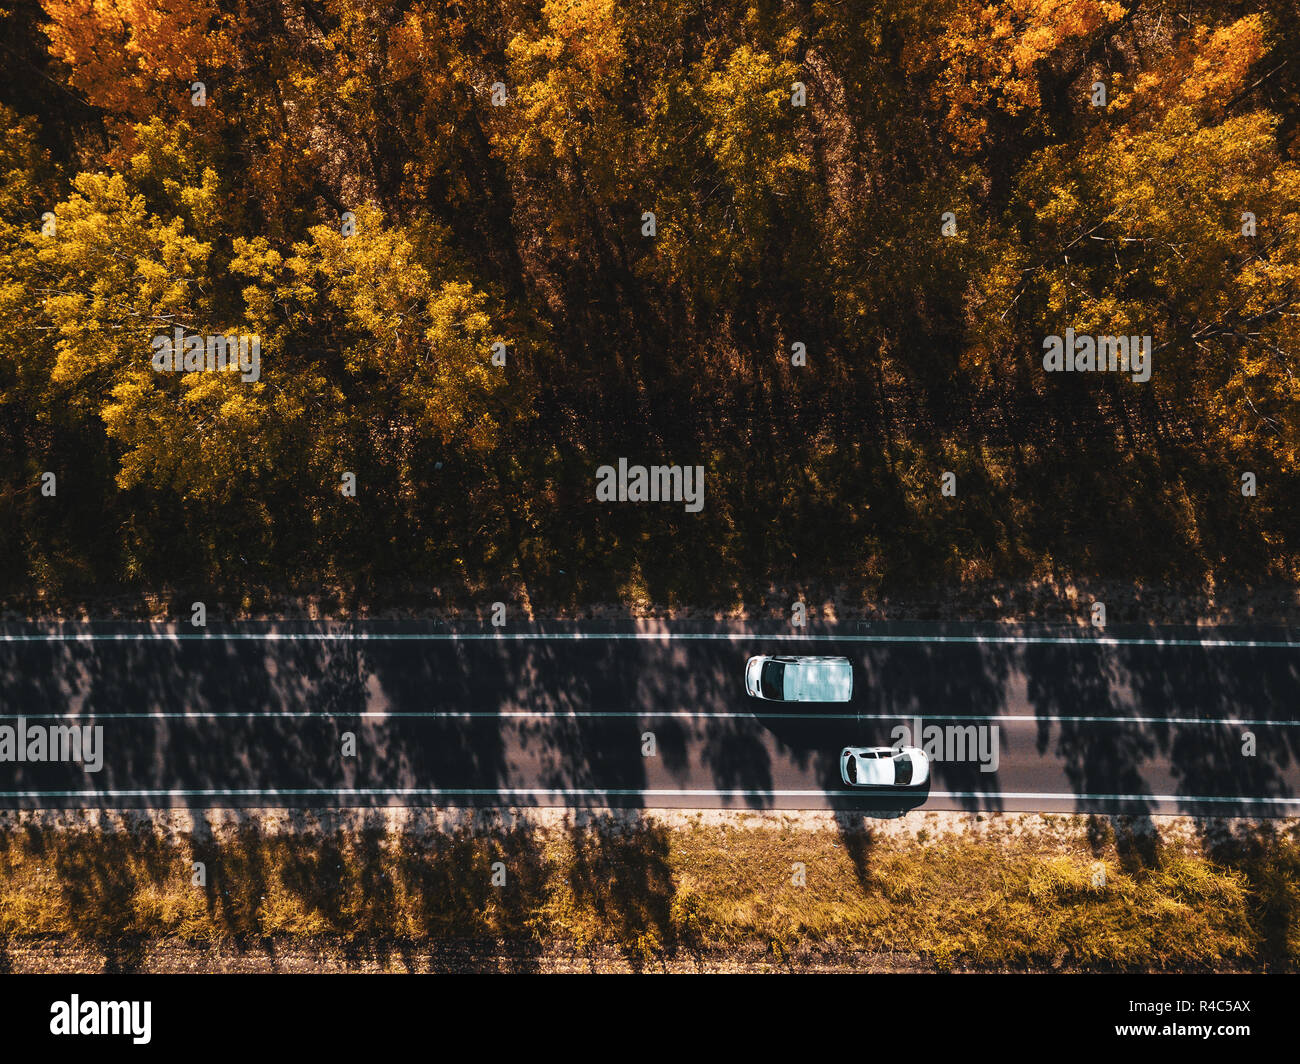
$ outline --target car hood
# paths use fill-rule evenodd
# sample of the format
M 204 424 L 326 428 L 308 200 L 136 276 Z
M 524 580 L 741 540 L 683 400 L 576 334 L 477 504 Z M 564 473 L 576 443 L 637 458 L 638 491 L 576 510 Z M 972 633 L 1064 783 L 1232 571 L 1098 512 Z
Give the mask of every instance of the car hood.
M 929 759 L 920 748 L 911 747 L 906 750 L 911 756 L 913 764 L 913 771 L 912 786 L 918 786 L 927 782 L 929 777 Z

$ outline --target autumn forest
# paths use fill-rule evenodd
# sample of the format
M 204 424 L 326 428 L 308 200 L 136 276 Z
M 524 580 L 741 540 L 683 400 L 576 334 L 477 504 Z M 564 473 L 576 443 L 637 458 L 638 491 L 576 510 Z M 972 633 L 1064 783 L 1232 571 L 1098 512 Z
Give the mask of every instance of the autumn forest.
M 203 589 L 238 608 L 277 592 L 333 587 L 360 608 L 412 590 L 450 603 L 507 597 L 556 610 L 592 602 L 737 607 L 780 589 L 847 587 L 861 600 L 896 588 L 1097 577 L 1192 587 L 1293 585 L 1300 574 L 1300 14 L 1294 0 L 868 0 L 761 2 L 562 0 L 6 0 L 0 15 L 0 602 L 18 610 L 115 594 L 186 596 Z M 597 469 L 620 461 L 702 467 L 702 506 L 598 500 Z M 173 336 L 256 336 L 259 372 L 157 372 L 154 339 Z M 1149 338 L 1149 373 L 1048 371 L 1045 340 L 1083 336 Z

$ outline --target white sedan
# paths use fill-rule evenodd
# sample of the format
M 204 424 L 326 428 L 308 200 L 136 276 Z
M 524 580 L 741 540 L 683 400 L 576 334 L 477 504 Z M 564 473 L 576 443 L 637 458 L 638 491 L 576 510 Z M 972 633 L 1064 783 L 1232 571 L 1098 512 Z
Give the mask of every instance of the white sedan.
M 841 755 L 841 778 L 846 785 L 861 787 L 915 787 L 925 783 L 929 776 L 929 761 L 922 749 L 910 746 L 898 747 L 845 747 Z
M 746 689 L 751 696 L 767 700 L 793 702 L 847 702 L 852 698 L 853 672 L 849 658 L 822 656 L 773 656 L 759 655 L 748 659 L 745 672 Z

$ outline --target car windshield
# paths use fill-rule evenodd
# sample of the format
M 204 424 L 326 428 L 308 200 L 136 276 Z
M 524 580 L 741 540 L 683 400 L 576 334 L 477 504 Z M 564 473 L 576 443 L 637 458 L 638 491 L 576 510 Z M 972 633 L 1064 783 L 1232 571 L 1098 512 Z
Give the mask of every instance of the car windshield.
M 901 754 L 894 757 L 895 767 L 895 783 L 903 787 L 911 784 L 913 776 L 913 763 L 911 757 L 906 754 Z
M 761 689 L 764 697 L 771 699 L 783 699 L 783 683 L 784 665 L 773 661 L 769 661 L 764 664 L 761 674 Z

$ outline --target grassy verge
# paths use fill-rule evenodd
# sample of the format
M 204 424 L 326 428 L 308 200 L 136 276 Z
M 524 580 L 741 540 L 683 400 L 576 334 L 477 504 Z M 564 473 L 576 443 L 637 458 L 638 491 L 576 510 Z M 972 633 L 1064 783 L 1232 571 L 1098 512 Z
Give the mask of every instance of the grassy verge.
M 456 949 L 468 967 L 476 954 L 515 958 L 522 967 L 553 955 L 612 958 L 613 966 L 636 968 L 749 957 L 766 965 L 935 968 L 1122 970 L 1296 970 L 1300 963 L 1300 825 L 1170 819 L 1176 828 L 1102 818 L 915 814 L 900 823 L 865 825 L 827 814 L 473 815 L 415 811 L 259 812 L 209 814 L 6 814 L 0 821 L 0 966 L 21 968 L 42 951 L 76 949 L 79 967 L 150 968 L 149 951 L 169 945 L 206 952 L 220 968 L 219 956 L 309 947 L 331 967 L 353 967 L 358 956 L 408 955 L 411 950 Z

